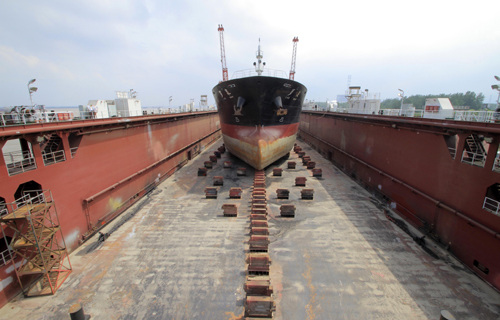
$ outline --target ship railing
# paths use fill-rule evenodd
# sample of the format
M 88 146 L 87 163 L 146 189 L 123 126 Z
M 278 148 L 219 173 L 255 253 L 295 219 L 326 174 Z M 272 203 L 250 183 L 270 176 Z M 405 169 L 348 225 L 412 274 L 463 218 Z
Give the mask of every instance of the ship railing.
M 66 161 L 66 158 L 64 150 L 60 150 L 52 152 L 47 152 L 43 151 L 42 154 L 44 165 L 48 165 L 53 164 L 60 162 Z
M 33 155 L 30 151 L 14 151 L 12 152 L 4 153 L 4 158 L 8 172 L 9 176 L 10 176 L 37 169 L 35 159 Z
M 454 114 L 454 120 L 463 121 L 484 122 L 495 122 L 495 120 L 497 116 L 495 111 L 474 111 L 468 110 L 470 111 L 455 111 Z
M 484 167 L 485 162 L 486 158 L 484 153 L 475 153 L 470 151 L 464 150 L 462 154 L 462 159 L 460 160 L 464 163 L 467 163 L 473 165 Z
M 8 264 L 8 263 L 11 259 L 11 254 L 9 249 L 7 249 L 2 252 L 0 252 L 0 266 L 3 266 Z M 6 241 L 4 240 L 0 240 L 1 241 Z
M 73 120 L 73 111 L 62 111 L 60 112 L 54 112 L 16 113 L 10 113 L 0 114 L 0 125 L 3 126 L 38 123 L 53 122 L 65 121 L 69 121 Z
M 281 70 L 269 69 L 268 70 L 267 68 L 262 71 L 261 76 L 265 76 L 283 78 L 288 78 L 288 77 L 287 73 Z M 232 79 L 235 79 L 247 77 L 258 76 L 258 73 L 254 70 L 256 69 L 247 69 L 243 70 L 240 70 L 233 73 Z
M 500 202 L 491 198 L 487 197 L 485 197 L 483 204 L 483 209 L 484 209 L 498 216 L 500 216 Z
M 3 206 L 0 210 L 0 217 L 1 217 L 8 214 L 7 206 L 6 208 L 3 204 Z

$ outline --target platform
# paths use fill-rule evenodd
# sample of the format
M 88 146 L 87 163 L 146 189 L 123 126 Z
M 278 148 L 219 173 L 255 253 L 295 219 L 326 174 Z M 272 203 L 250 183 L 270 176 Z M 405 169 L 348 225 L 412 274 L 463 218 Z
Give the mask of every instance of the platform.
M 439 319 L 442 310 L 447 310 L 458 319 L 497 319 L 500 312 L 500 294 L 467 270 L 442 249 L 431 247 L 441 259 L 433 258 L 385 216 L 381 203 L 308 146 L 298 143 L 322 171 L 322 177 L 315 178 L 293 151 L 288 159 L 266 169 L 266 183 L 269 233 L 270 277 L 276 309 L 273 319 Z M 0 319 L 69 319 L 68 310 L 74 303 L 82 303 L 85 313 L 97 319 L 242 319 L 244 314 L 246 269 L 245 260 L 248 253 L 250 201 L 254 170 L 226 152 L 205 176 L 198 176 L 198 171 L 223 141 L 219 141 L 203 152 L 103 230 L 110 233 L 110 237 L 100 244 L 97 235 L 71 254 L 73 272 L 54 296 L 31 298 L 18 297 L 1 309 Z M 206 199 L 205 188 L 213 186 L 213 176 L 223 176 L 224 186 L 218 186 L 217 199 Z M 239 205 L 237 217 L 224 217 L 222 207 L 226 202 Z M 296 208 L 294 217 L 280 217 L 280 206 L 284 204 L 293 204 Z M 303 188 L 314 189 L 314 200 L 301 200 L 301 192 Z M 288 199 L 277 199 L 276 191 L 279 187 L 290 190 Z M 230 188 L 242 188 L 241 199 L 229 199 Z M 295 177 L 307 177 L 306 187 L 295 186 Z M 237 168 L 247 167 L 247 176 L 237 176 Z M 282 168 L 282 176 L 273 176 L 273 168 Z M 297 162 L 295 169 L 288 169 L 287 160 Z M 231 161 L 233 168 L 223 168 L 224 161 Z

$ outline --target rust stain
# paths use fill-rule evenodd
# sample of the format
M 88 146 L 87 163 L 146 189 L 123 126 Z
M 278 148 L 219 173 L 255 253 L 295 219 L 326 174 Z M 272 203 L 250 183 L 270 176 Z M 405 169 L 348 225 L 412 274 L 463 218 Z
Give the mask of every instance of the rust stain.
M 232 312 L 226 312 L 224 313 L 230 317 L 228 320 L 239 320 L 243 319 L 245 310 L 244 309 L 240 315 L 236 315 Z
M 316 317 L 314 310 L 317 305 L 316 296 L 317 298 L 316 289 L 312 283 L 312 277 L 311 273 L 312 269 L 310 265 L 310 257 L 307 251 L 304 255 L 306 267 L 306 271 L 301 275 L 307 280 L 307 285 L 310 291 L 310 298 L 308 304 L 305 306 L 307 315 L 307 319 L 310 320 L 315 319 Z

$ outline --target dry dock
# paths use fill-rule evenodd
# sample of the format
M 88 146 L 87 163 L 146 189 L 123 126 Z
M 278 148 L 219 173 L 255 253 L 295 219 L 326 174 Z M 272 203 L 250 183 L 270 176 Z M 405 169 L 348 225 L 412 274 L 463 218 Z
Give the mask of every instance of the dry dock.
M 498 319 L 500 314 L 500 294 L 471 273 L 444 251 L 428 243 L 428 247 L 440 257 L 435 258 L 425 251 L 406 233 L 387 218 L 381 203 L 306 145 L 298 143 L 322 171 L 322 178 L 314 177 L 294 152 L 286 159 L 265 170 L 269 233 L 270 276 L 275 306 L 274 319 L 439 319 L 442 310 L 447 310 L 458 319 Z M 150 194 L 104 229 L 111 236 L 101 243 L 94 237 L 70 255 L 73 272 L 54 296 L 27 298 L 20 296 L 0 310 L 0 319 L 69 319 L 68 309 L 75 303 L 81 303 L 86 314 L 96 319 L 244 319 L 246 294 L 244 290 L 250 221 L 250 203 L 254 174 L 253 169 L 224 152 L 205 176 L 198 176 L 198 170 L 223 141 L 219 141 L 177 172 Z M 205 188 L 212 187 L 215 175 L 223 177 L 223 186 L 217 186 L 217 199 L 206 199 Z M 296 207 L 295 218 L 280 217 L 281 204 L 292 204 Z M 237 217 L 224 217 L 222 204 L 237 204 Z M 314 189 L 314 200 L 301 200 L 301 191 L 305 188 Z M 229 190 L 234 186 L 242 189 L 241 199 L 229 199 Z M 289 199 L 277 199 L 276 191 L 279 187 L 289 189 Z M 306 177 L 306 187 L 295 186 L 296 177 Z M 237 176 L 238 167 L 247 167 L 247 176 Z M 273 168 L 282 168 L 282 176 L 273 176 Z M 288 169 L 288 161 L 296 161 L 296 169 Z M 223 161 L 232 161 L 232 168 L 223 168 Z

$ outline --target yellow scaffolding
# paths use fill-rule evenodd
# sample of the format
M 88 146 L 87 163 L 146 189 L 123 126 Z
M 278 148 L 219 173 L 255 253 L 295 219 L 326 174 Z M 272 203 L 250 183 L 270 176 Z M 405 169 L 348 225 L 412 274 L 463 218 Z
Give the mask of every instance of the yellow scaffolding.
M 11 240 L 7 244 L 11 258 L 11 262 L 15 269 L 20 286 L 26 296 L 37 296 L 54 294 L 70 274 L 72 269 L 60 225 L 52 195 L 49 190 L 37 190 L 33 191 L 25 191 L 23 196 L 15 202 L 7 204 L 0 221 L 4 238 L 7 242 L 6 233 L 13 233 Z

